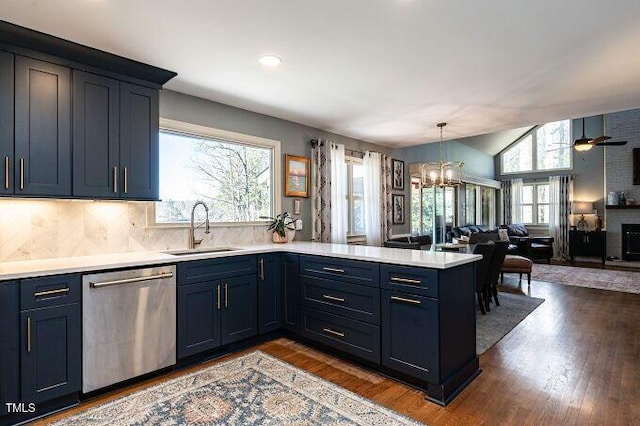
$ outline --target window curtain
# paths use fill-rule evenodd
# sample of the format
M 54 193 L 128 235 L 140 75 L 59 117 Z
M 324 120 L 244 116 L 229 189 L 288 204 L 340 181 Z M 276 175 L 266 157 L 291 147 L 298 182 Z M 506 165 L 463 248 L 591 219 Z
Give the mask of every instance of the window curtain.
M 501 180 L 502 198 L 502 223 L 508 225 L 512 223 L 512 185 L 511 180 Z
M 323 242 L 327 243 L 331 241 L 331 157 L 331 148 L 332 142 L 324 140 L 319 140 L 312 143 L 312 185 L 311 190 L 312 212 L 312 240 L 318 242 Z
M 382 242 L 392 238 L 393 219 L 392 214 L 392 181 L 393 177 L 392 172 L 392 161 L 391 157 L 383 153 L 381 156 L 382 177 L 381 175 L 382 194 L 381 213 L 382 217 L 381 221 L 382 225 Z
M 384 239 L 383 228 L 383 210 L 385 205 L 382 201 L 385 196 L 382 191 L 383 170 L 380 153 L 368 151 L 364 153 L 363 159 L 364 177 L 363 175 L 364 191 L 364 222 L 367 245 L 376 246 L 381 246 Z
M 511 223 L 522 223 L 523 220 L 522 215 L 522 209 L 521 207 L 522 203 L 523 181 L 522 179 L 511 179 Z
M 562 175 L 560 176 L 551 176 L 549 180 L 549 231 L 551 236 L 554 237 L 553 250 L 553 259 L 561 261 L 569 258 L 569 235 L 571 207 L 573 200 L 573 177 L 569 175 Z
M 345 162 L 345 152 L 344 145 L 332 143 L 330 152 L 331 162 L 331 183 L 330 187 L 331 191 L 331 219 L 330 234 L 332 243 L 347 243 L 348 221 L 347 183 L 347 166 Z

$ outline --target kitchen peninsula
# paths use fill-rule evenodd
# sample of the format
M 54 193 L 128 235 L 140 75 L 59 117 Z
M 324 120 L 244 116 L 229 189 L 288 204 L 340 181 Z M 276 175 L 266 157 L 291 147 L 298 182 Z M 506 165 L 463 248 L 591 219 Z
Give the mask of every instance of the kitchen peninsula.
M 2 402 L 35 402 L 38 407 L 37 415 L 77 402 L 83 396 L 81 330 L 87 327 L 86 295 L 102 285 L 85 285 L 90 274 L 135 271 L 139 268 L 162 266 L 174 271 L 176 331 L 169 338 L 176 367 L 188 365 L 253 344 L 257 340 L 286 335 L 423 389 L 428 399 L 443 405 L 451 401 L 480 371 L 475 349 L 475 297 L 474 264 L 481 256 L 448 252 L 420 251 L 349 245 L 296 242 L 182 252 L 140 252 L 69 258 L 0 263 L 0 296 L 2 321 L 10 332 L 3 335 L 0 353 Z M 107 282 L 113 292 L 132 279 Z M 41 363 L 38 368 L 26 369 L 35 362 Z M 150 278 L 165 279 L 165 273 Z M 51 347 L 51 341 L 63 342 Z

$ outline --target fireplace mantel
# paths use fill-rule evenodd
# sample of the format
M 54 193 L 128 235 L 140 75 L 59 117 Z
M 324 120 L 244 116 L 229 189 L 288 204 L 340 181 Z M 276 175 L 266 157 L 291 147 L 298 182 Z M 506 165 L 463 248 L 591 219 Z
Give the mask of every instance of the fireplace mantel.
M 620 210 L 625 209 L 640 209 L 640 205 L 606 205 L 605 208 L 609 210 L 613 210 L 620 209 Z

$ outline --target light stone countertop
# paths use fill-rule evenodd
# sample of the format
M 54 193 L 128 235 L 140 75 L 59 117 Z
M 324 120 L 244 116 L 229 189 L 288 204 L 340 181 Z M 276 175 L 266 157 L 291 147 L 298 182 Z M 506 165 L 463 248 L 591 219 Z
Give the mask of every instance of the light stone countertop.
M 178 256 L 156 251 L 119 253 L 89 256 L 6 262 L 0 262 L 0 281 L 69 273 L 85 272 L 165 264 L 173 264 L 186 261 L 242 255 L 275 252 L 287 252 L 393 264 L 440 269 L 445 269 L 481 260 L 481 255 L 466 254 L 451 252 L 441 252 L 399 249 L 353 245 L 304 242 L 294 242 L 285 244 L 269 244 L 234 247 L 233 251 L 206 253 L 197 253 Z M 207 250 L 207 247 L 202 247 L 198 250 Z

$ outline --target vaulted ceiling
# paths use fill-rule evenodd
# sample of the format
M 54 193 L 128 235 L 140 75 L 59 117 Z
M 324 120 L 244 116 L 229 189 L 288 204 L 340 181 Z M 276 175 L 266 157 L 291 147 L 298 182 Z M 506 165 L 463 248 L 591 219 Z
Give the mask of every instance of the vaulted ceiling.
M 640 107 L 640 0 L 543 0 L 531 1 L 495 0 L 488 2 L 473 0 L 326 0 L 322 1 L 250 0 L 130 1 L 121 0 L 2 0 L 2 19 L 37 30 L 178 72 L 178 76 L 166 86 L 170 89 L 392 147 L 401 147 L 438 140 L 437 121 L 448 121 L 444 139 L 458 138 L 556 120 Z M 281 67 L 270 69 L 257 63 L 262 54 L 275 54 L 283 59 Z

